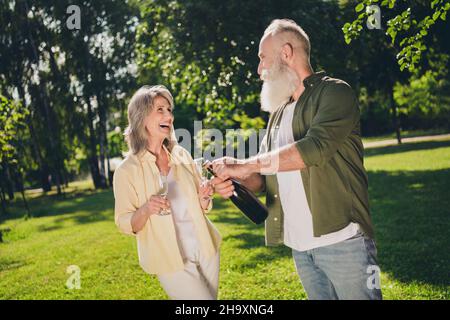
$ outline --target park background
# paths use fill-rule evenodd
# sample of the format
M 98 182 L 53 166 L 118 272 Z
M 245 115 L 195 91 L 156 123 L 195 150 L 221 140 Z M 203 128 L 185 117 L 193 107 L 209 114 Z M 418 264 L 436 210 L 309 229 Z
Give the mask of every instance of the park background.
M 278 1 L 204 0 L 168 1 L 156 0 L 102 1 L 0 0 L 0 197 L 0 299 L 167 299 L 156 278 L 143 273 L 138 264 L 135 238 L 120 234 L 113 221 L 112 171 L 126 149 L 122 134 L 127 122 L 126 109 L 128 100 L 137 88 L 145 84 L 165 84 L 175 97 L 175 128 L 184 128 L 193 133 L 193 120 L 201 120 L 205 129 L 242 129 L 242 133 L 264 128 L 269 117 L 259 109 L 260 82 L 256 73 L 259 41 L 267 25 L 275 18 L 291 18 L 301 25 L 309 35 L 312 46 L 311 62 L 315 71 L 324 70 L 331 76 L 345 80 L 354 88 L 359 97 L 366 166 L 369 176 L 370 205 L 375 226 L 383 293 L 385 299 L 450 299 L 450 293 L 450 190 L 450 81 L 448 63 L 450 55 L 450 28 L 446 14 L 450 8 L 449 0 L 420 1 L 390 0 L 329 1 L 321 0 Z M 306 295 L 297 276 L 289 249 L 285 247 L 265 248 L 263 227 L 254 225 L 244 218 L 229 201 L 215 199 L 215 209 L 209 216 L 223 235 L 219 299 L 305 299 Z M 381 20 L 373 20 L 365 10 L 370 3 L 378 5 Z M 66 283 L 76 272 L 80 275 L 80 288 L 70 289 Z M 75 4 L 80 10 L 80 25 L 74 17 Z

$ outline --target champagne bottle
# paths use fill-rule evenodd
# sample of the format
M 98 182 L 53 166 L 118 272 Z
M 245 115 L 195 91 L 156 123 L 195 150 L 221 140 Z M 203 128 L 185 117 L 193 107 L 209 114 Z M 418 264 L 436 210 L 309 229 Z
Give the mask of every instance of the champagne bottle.
M 238 181 L 234 179 L 230 179 L 235 189 L 232 196 L 229 198 L 242 213 L 251 221 L 256 224 L 260 224 L 265 221 L 268 216 L 268 210 L 266 206 L 248 189 Z M 206 166 L 207 170 L 213 175 L 216 176 L 212 169 L 208 166 Z

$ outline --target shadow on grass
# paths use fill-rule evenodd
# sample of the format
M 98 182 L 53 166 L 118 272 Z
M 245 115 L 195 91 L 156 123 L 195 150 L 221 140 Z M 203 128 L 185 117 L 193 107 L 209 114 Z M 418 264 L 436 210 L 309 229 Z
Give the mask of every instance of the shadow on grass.
M 26 265 L 25 261 L 13 260 L 6 258 L 0 258 L 0 272 L 2 272 L 8 270 L 17 269 L 21 267 Z
M 429 171 L 387 172 L 383 171 L 369 172 L 369 189 L 372 215 L 375 227 L 379 262 L 382 270 L 391 274 L 398 280 L 407 282 L 416 281 L 439 285 L 450 285 L 449 267 L 450 263 L 450 219 L 449 215 L 450 199 L 449 185 L 450 177 L 450 169 L 445 170 Z
M 234 245 L 235 248 L 244 249 L 250 249 L 264 247 L 265 245 L 265 240 L 263 235 L 254 233 L 246 232 L 240 232 L 238 233 L 234 233 L 227 236 L 223 238 L 223 241 L 226 242 L 230 240 L 234 240 L 235 242 L 237 239 L 238 244 Z
M 212 219 L 211 218 L 212 222 L 216 223 L 221 223 L 230 224 L 242 227 L 245 229 L 252 230 L 262 228 L 264 224 L 258 225 L 253 223 L 242 214 L 240 213 L 239 209 L 230 207 L 228 210 L 223 210 L 217 213 L 218 214 L 211 215 Z
M 444 147 L 450 147 L 450 140 L 446 140 L 444 141 L 432 141 L 424 142 L 410 143 L 399 145 L 389 146 L 377 148 L 373 148 L 365 149 L 364 154 L 365 157 L 369 157 L 379 155 L 383 155 L 399 153 L 411 151 L 428 150 Z
M 245 259 L 242 259 L 239 264 L 234 266 L 235 270 L 240 270 L 243 272 L 253 269 L 258 268 L 264 268 L 271 263 L 283 258 L 292 258 L 292 250 L 285 246 L 279 246 L 275 247 L 268 248 L 263 252 L 259 252 L 255 254 L 251 251 L 248 254 Z M 294 263 L 292 260 L 292 266 Z
M 49 231 L 61 228 L 63 221 L 72 220 L 76 223 L 83 224 L 112 219 L 114 200 L 111 190 L 105 190 L 93 192 L 87 189 L 86 193 L 77 191 L 69 194 L 64 198 L 53 196 L 47 198 L 40 196 L 29 200 L 29 204 L 33 218 L 37 218 L 53 216 L 61 216 L 54 220 L 53 224 L 46 226 L 41 226 L 38 231 Z M 25 210 L 20 205 L 20 203 L 16 203 L 9 209 L 10 213 L 8 215 L 0 216 L 0 223 L 12 219 L 24 218 L 26 214 Z

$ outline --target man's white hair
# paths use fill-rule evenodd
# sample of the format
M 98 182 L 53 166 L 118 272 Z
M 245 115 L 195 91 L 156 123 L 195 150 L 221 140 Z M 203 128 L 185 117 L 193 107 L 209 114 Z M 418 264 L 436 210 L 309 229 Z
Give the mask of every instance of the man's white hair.
M 310 57 L 310 53 L 311 47 L 309 38 L 305 31 L 294 21 L 290 19 L 276 19 L 271 22 L 271 24 L 265 29 L 264 36 L 269 35 L 276 36 L 282 41 L 282 45 L 289 42 L 293 49 L 300 48 L 305 56 L 309 64 Z

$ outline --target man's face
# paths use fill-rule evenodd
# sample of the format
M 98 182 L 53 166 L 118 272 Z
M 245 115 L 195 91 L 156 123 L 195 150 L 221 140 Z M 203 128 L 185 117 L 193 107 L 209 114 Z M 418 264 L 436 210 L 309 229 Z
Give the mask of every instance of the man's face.
M 295 91 L 299 83 L 298 75 L 281 59 L 281 47 L 277 48 L 275 38 L 269 35 L 265 37 L 261 40 L 259 54 L 260 62 L 258 68 L 258 74 L 260 75 L 260 79 L 264 81 L 261 93 L 261 106 L 262 110 L 272 113 L 289 100 Z
M 257 71 L 259 76 L 260 76 L 261 80 L 263 80 L 261 77 L 264 70 L 269 70 L 274 62 L 275 57 L 276 59 L 277 53 L 275 49 L 274 42 L 275 42 L 273 36 L 268 35 L 268 36 L 263 37 L 260 42 L 258 56 L 260 60 Z

